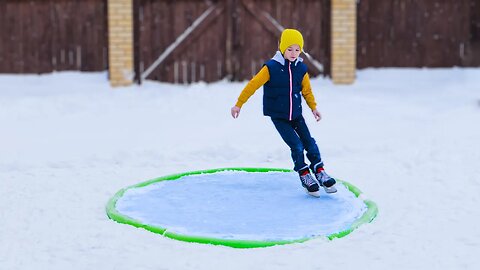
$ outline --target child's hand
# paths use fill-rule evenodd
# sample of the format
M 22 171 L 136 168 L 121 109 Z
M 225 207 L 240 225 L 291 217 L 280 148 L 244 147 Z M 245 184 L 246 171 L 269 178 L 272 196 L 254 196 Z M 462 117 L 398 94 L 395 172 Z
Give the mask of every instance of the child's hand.
M 322 117 L 319 111 L 315 109 L 316 110 L 312 110 L 312 112 L 317 122 L 321 120 Z
M 240 111 L 240 107 L 236 106 L 235 106 L 231 108 L 231 114 L 233 118 L 237 118 L 239 115 Z

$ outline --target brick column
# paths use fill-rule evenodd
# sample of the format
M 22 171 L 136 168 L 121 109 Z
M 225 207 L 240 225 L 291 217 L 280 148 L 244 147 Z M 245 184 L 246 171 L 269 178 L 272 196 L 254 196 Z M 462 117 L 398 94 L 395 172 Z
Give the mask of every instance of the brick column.
M 354 82 L 356 75 L 356 0 L 332 0 L 332 16 L 331 20 L 332 28 L 332 35 L 331 46 L 332 50 L 331 69 L 333 82 L 336 84 L 350 84 Z
M 109 70 L 110 82 L 112 86 L 124 86 L 132 84 L 134 75 L 133 66 L 133 0 L 108 0 L 108 28 L 109 50 Z

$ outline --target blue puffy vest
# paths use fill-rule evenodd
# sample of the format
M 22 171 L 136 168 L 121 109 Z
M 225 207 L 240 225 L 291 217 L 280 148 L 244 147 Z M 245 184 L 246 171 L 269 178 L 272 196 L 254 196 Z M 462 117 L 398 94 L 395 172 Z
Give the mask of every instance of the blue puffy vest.
M 295 62 L 291 62 L 281 57 L 281 60 L 276 54 L 275 57 L 265 63 L 269 71 L 270 79 L 267 83 L 264 84 L 263 107 L 263 111 L 264 115 L 276 118 L 291 120 L 295 119 L 302 114 L 301 96 L 302 85 L 302 81 L 307 71 L 307 66 L 303 63 L 301 58 Z M 290 75 L 289 68 L 291 72 Z

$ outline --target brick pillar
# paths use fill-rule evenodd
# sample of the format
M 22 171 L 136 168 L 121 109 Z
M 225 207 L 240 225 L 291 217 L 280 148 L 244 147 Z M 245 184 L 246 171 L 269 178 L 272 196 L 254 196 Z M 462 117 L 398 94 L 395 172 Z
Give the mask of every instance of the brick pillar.
M 331 17 L 332 33 L 331 47 L 332 51 L 331 68 L 333 82 L 336 84 L 350 84 L 354 82 L 356 75 L 356 0 L 332 0 L 332 19 Z
M 109 70 L 110 82 L 112 86 L 124 86 L 132 84 L 134 75 L 133 66 L 133 8 L 132 6 L 133 0 L 108 0 L 108 28 L 109 50 Z

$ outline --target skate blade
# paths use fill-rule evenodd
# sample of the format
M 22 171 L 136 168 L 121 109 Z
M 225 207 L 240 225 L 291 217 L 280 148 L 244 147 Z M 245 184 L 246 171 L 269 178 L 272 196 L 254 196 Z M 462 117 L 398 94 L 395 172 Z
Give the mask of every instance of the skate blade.
M 331 194 L 331 193 L 335 193 L 337 192 L 337 188 L 336 190 L 335 186 L 327 187 L 323 186 L 323 187 L 325 191 L 325 192 Z
M 320 193 L 319 191 L 311 192 L 310 192 L 306 189 L 305 188 L 306 193 L 311 196 L 319 198 L 317 197 L 320 197 Z

